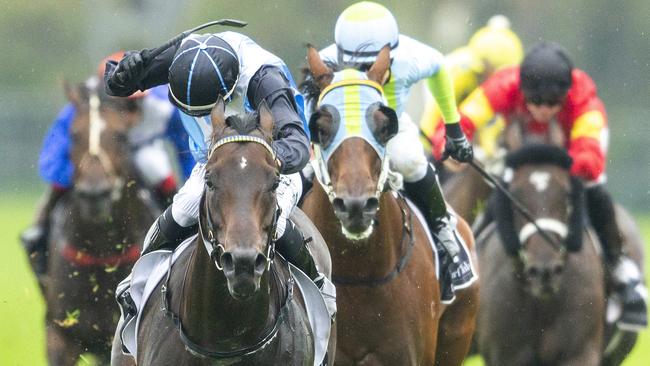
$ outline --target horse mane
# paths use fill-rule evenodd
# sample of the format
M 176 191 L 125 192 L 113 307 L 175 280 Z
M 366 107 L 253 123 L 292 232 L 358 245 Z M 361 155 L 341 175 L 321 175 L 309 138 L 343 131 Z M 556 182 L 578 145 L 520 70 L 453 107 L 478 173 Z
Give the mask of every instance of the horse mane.
M 531 144 L 509 153 L 506 157 L 506 166 L 516 169 L 524 165 L 535 164 L 551 164 L 568 170 L 572 164 L 572 160 L 564 148 L 552 145 L 542 144 Z

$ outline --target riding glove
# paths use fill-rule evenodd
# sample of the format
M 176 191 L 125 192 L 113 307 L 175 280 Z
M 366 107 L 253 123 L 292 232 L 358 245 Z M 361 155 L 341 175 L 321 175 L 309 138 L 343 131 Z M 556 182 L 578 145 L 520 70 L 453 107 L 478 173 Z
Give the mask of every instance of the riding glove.
M 446 140 L 444 157 L 450 156 L 460 162 L 470 162 L 473 158 L 473 147 L 467 139 L 460 126 L 460 123 L 446 124 Z
M 140 51 L 128 51 L 123 58 L 119 62 L 112 76 L 106 81 L 110 88 L 117 86 L 120 88 L 136 89 L 137 85 L 142 79 L 145 76 L 143 72 L 145 63 L 145 60 Z

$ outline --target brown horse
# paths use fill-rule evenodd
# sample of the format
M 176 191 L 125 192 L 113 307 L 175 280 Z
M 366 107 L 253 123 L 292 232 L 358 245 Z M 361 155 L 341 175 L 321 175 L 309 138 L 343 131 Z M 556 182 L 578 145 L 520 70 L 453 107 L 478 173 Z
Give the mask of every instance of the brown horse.
M 114 298 L 114 289 L 119 280 L 128 274 L 131 265 L 139 255 L 139 245 L 153 216 L 140 197 L 129 155 L 130 150 L 126 137 L 129 128 L 138 118 L 137 107 L 132 100 L 109 97 L 92 88 L 66 86 L 67 96 L 77 112 L 70 131 L 73 139 L 71 159 L 75 167 L 74 188 L 55 209 L 52 217 L 48 274 L 41 283 L 47 305 L 46 323 L 48 359 L 53 365 L 74 365 L 79 355 L 88 352 L 96 354 L 101 360 L 108 362 L 112 334 L 119 315 Z
M 346 112 L 323 100 L 309 122 L 312 136 L 318 142 L 315 168 L 319 182 L 304 199 L 302 208 L 324 236 L 332 254 L 333 279 L 337 287 L 338 329 L 336 365 L 460 365 L 467 352 L 474 328 L 478 293 L 476 286 L 463 290 L 455 304 L 445 309 L 440 300 L 440 289 L 436 274 L 438 270 L 436 258 L 424 227 L 403 197 L 395 190 L 387 190 L 387 162 L 380 151 L 397 129 L 397 119 L 394 112 L 381 104 L 381 87 L 390 63 L 387 47 L 380 53 L 376 62 L 366 74 L 350 69 L 334 72 L 323 63 L 315 49 L 310 46 L 307 59 L 315 85 L 305 85 L 310 90 L 318 89 L 321 99 L 329 92 L 340 90 L 342 95 L 360 95 L 367 93 L 377 97 L 368 108 L 365 125 L 341 127 Z M 466 243 L 473 243 L 471 232 L 463 221 L 459 226 Z M 357 131 L 354 136 L 342 138 L 346 130 Z
M 530 145 L 510 154 L 507 159 L 507 165 L 513 174 L 506 173 L 510 193 L 523 204 L 534 220 L 534 224 L 512 209 L 508 199 L 499 191 L 494 198 L 494 216 L 497 222 L 487 228 L 479 238 L 479 265 L 481 269 L 481 302 L 477 335 L 479 350 L 488 365 L 597 365 L 601 363 L 604 331 L 604 307 L 606 299 L 603 265 L 598 253 L 598 244 L 592 230 L 585 226 L 584 199 L 581 183 L 569 175 L 571 160 L 563 148 L 550 145 Z
M 224 117 L 224 104 L 221 99 L 213 109 L 211 117 L 213 129 L 211 149 L 206 166 L 205 189 L 200 205 L 199 234 L 175 262 L 166 280 L 159 283 L 152 297 L 144 307 L 138 334 L 137 365 L 314 365 L 314 343 L 301 291 L 293 278 L 286 261 L 275 253 L 272 238 L 275 229 L 276 209 L 275 191 L 280 177 L 271 145 L 273 118 L 265 104 L 260 107 L 259 117 L 255 114 Z M 306 236 L 314 239 L 310 244 L 320 269 L 328 276 L 331 271 L 326 247 L 316 229 L 307 221 L 300 226 Z M 119 337 L 115 336 L 113 352 L 113 364 L 133 364 L 127 357 L 121 355 Z
M 443 185 L 446 196 L 452 206 L 462 215 L 472 222 L 475 218 L 479 218 L 473 225 L 476 235 L 482 240 L 486 236 L 480 234 L 485 227 L 494 218 L 483 215 L 487 200 L 493 189 L 476 170 L 468 166 L 460 167 L 452 165 L 454 172 Z M 636 343 L 637 333 L 618 329 L 614 324 L 608 321 L 605 326 L 602 365 L 620 365 Z M 616 213 L 618 225 L 623 236 L 623 243 L 624 251 L 630 254 L 631 259 L 636 262 L 643 274 L 644 255 L 643 251 L 644 245 L 639 229 L 631 215 L 621 206 L 616 203 Z M 526 144 L 536 143 L 551 144 L 557 146 L 564 146 L 565 142 L 563 134 L 556 123 L 551 123 L 547 135 L 531 137 L 524 135 L 520 124 L 515 122 L 508 125 L 503 137 L 504 146 L 509 150 L 515 150 Z M 502 164 L 492 164 L 493 168 Z M 484 276 L 482 281 L 489 281 Z

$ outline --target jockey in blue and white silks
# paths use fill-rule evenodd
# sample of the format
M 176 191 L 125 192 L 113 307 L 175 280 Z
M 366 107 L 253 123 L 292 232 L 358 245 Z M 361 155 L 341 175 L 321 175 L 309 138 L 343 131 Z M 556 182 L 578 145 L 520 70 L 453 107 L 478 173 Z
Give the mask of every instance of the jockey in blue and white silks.
M 333 286 L 318 272 L 300 231 L 288 218 L 302 193 L 302 184 L 299 172 L 309 161 L 309 140 L 304 112 L 304 102 L 285 63 L 279 58 L 261 47 L 248 37 L 237 32 L 223 32 L 214 34 L 190 35 L 179 44 L 173 45 L 152 59 L 147 59 L 147 52 L 130 52 L 118 63 L 107 63 L 105 78 L 107 92 L 111 95 L 128 96 L 139 90 L 143 91 L 157 85 L 168 84 L 168 98 L 181 112 L 181 119 L 190 139 L 190 148 L 197 161 L 190 177 L 174 198 L 173 203 L 156 221 L 145 238 L 144 253 L 163 248 L 175 249 L 183 240 L 196 232 L 199 215 L 199 205 L 205 185 L 204 181 L 207 150 L 212 134 L 212 126 L 209 115 L 214 105 L 221 99 L 227 103 L 227 114 L 255 111 L 263 102 L 268 106 L 273 117 L 274 127 L 272 147 L 280 168 L 280 181 L 275 193 L 280 211 L 276 228 L 276 249 L 311 278 L 324 291 L 333 292 Z M 118 286 L 116 293 L 121 304 L 128 306 L 130 279 L 128 278 Z

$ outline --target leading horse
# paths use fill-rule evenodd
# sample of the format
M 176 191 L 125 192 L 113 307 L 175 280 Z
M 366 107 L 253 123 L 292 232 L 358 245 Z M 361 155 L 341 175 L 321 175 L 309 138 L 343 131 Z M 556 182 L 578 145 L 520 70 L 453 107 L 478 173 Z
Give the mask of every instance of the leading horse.
M 74 365 L 79 355 L 88 352 L 96 354 L 101 361 L 107 362 L 110 354 L 111 336 L 120 314 L 115 304 L 113 290 L 120 279 L 127 275 L 131 265 L 139 257 L 140 245 L 148 227 L 154 216 L 140 190 L 130 158 L 127 131 L 139 118 L 136 101 L 124 98 L 109 97 L 93 86 L 72 86 L 66 84 L 66 93 L 76 112 L 71 128 L 72 141 L 71 160 L 75 168 L 73 191 L 66 195 L 53 212 L 49 248 L 48 274 L 41 282 L 46 304 L 47 352 L 50 365 Z
M 397 190 L 388 189 L 388 161 L 381 152 L 387 142 L 397 130 L 397 117 L 382 104 L 381 85 L 389 66 L 388 48 L 384 49 L 366 74 L 348 68 L 335 72 L 321 60 L 314 47 L 308 49 L 309 66 L 314 83 L 306 86 L 320 93 L 320 99 L 329 92 L 349 99 L 348 110 L 339 110 L 333 104 L 322 103 L 309 121 L 312 137 L 317 139 L 315 167 L 318 179 L 310 193 L 306 195 L 301 207 L 322 233 L 330 249 L 333 267 L 333 280 L 337 287 L 337 365 L 460 365 L 468 350 L 477 310 L 477 284 L 459 292 L 455 304 L 447 307 L 442 304 L 437 274 L 439 267 L 425 228 L 410 205 Z M 458 225 L 466 243 L 472 246 L 473 238 L 468 226 L 462 220 Z M 361 95 L 376 95 L 375 101 L 359 114 Z M 342 121 L 346 113 L 358 115 L 361 125 L 347 125 Z M 352 136 L 345 136 L 346 129 L 356 131 Z M 332 83 L 338 75 L 343 81 Z
M 315 344 L 301 290 L 296 283 L 287 262 L 280 256 L 275 254 L 273 237 L 277 215 L 275 191 L 279 181 L 279 170 L 271 144 L 273 118 L 266 105 L 260 106 L 259 114 L 224 117 L 224 100 L 219 100 L 211 113 L 213 131 L 212 142 L 205 173 L 205 188 L 199 210 L 199 234 L 180 255 L 169 270 L 167 279 L 159 283 L 143 309 L 137 337 L 137 365 L 315 365 Z M 320 235 L 308 221 L 302 220 L 301 228 L 306 237 L 313 237 L 311 250 L 317 243 L 322 250 L 313 251 L 323 273 L 329 276 L 331 270 L 328 253 Z M 129 364 L 133 361 L 122 355 L 119 338 L 116 334 L 113 349 L 113 364 Z M 294 219 L 301 214 L 294 212 Z

